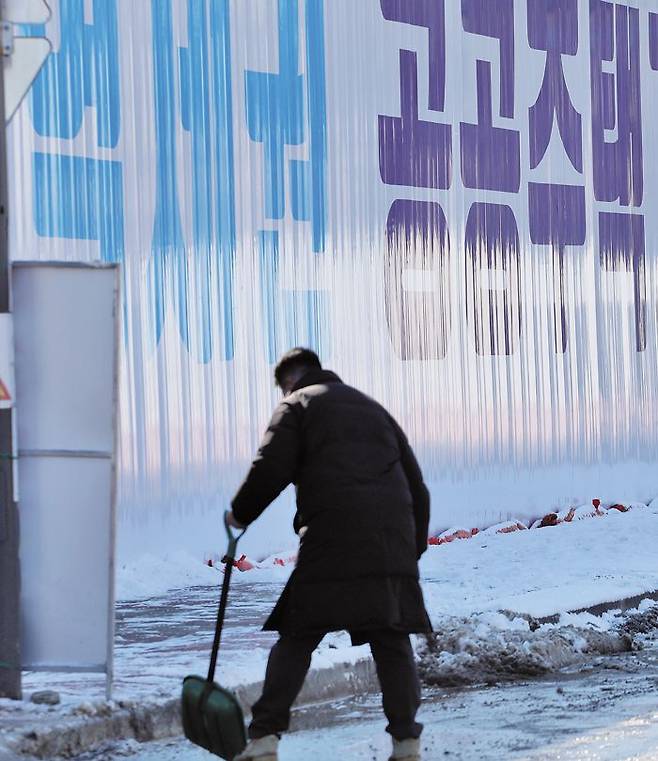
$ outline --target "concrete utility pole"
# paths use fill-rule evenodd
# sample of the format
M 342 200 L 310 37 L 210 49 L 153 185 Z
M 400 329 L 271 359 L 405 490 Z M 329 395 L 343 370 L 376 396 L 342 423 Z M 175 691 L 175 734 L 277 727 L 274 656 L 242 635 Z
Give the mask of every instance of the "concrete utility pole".
M 15 453 L 13 431 L 13 408 L 0 408 L 0 697 L 21 699 L 21 672 L 19 614 L 20 584 L 19 553 L 19 527 L 18 508 L 14 498 L 14 461 Z M 7 164 L 4 77 L 0 75 L 0 319 L 11 312 L 11 295 L 8 224 Z M 10 347 L 0 346 L 0 351 L 7 351 Z M 4 55 L 1 64 L 4 75 Z
M 13 366 L 14 361 L 11 289 L 11 265 L 9 251 L 6 123 L 10 120 L 43 64 L 50 49 L 50 43 L 44 38 L 14 37 L 14 24 L 43 24 L 50 18 L 50 10 L 45 0 L 0 0 L 0 370 L 13 377 L 0 378 L 0 697 L 21 699 L 20 606 L 19 519 L 15 485 L 17 451 L 14 427 L 14 409 Z

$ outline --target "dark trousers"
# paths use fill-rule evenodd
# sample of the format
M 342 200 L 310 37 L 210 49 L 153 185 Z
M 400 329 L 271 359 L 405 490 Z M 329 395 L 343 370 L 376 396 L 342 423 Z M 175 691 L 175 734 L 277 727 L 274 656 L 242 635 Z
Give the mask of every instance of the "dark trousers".
M 367 637 L 375 663 L 383 698 L 383 708 L 388 721 L 386 731 L 399 740 L 419 737 L 423 726 L 414 720 L 420 704 L 420 685 L 412 649 L 408 635 L 386 630 L 371 633 Z M 300 637 L 282 635 L 271 651 L 268 662 L 263 693 L 252 709 L 252 721 L 249 727 L 249 737 L 255 739 L 271 734 L 278 734 L 288 729 L 291 707 L 301 689 L 310 665 L 312 654 L 322 640 L 323 635 Z

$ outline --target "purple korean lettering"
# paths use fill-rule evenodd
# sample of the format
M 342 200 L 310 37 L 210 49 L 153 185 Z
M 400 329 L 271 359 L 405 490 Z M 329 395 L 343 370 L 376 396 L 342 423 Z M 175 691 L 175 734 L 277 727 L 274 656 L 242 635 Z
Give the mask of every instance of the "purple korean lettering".
M 476 351 L 478 355 L 512 355 L 521 332 L 520 279 L 518 263 L 519 255 L 519 239 L 516 219 L 510 206 L 485 203 L 474 203 L 469 212 L 465 234 L 467 261 L 466 267 L 471 269 L 473 288 L 467 290 L 467 316 L 474 326 Z M 482 271 L 499 271 L 505 274 L 506 282 L 503 288 L 483 288 L 478 282 Z
M 579 43 L 578 14 L 578 0 L 527 0 L 527 33 L 530 47 L 546 53 L 544 76 L 536 101 L 529 111 L 529 139 L 530 169 L 536 169 L 546 156 L 555 122 L 566 154 L 576 172 L 583 173 L 582 132 L 582 118 L 572 103 L 563 68 L 562 56 L 576 56 Z M 533 244 L 551 247 L 555 294 L 553 308 L 555 353 L 566 353 L 568 338 L 564 275 L 565 249 L 569 246 L 583 246 L 586 236 L 586 211 L 584 186 L 530 182 L 528 187 L 529 203 L 529 230 Z
M 428 31 L 428 45 L 430 78 L 429 97 L 429 109 L 435 111 L 443 111 L 445 100 L 446 68 L 445 61 L 445 11 L 444 0 L 380 0 L 383 17 L 389 20 L 417 26 L 427 27 Z
M 403 360 L 420 360 L 443 359 L 446 354 L 451 328 L 449 273 L 450 244 L 446 217 L 439 203 L 398 199 L 391 205 L 387 223 L 387 257 L 384 280 L 387 325 L 396 354 Z M 422 275 L 430 272 L 431 281 L 413 289 L 405 286 L 405 273 Z
M 646 348 L 646 288 L 644 219 L 642 215 L 619 213 L 599 213 L 599 248 L 601 267 L 611 271 L 632 271 L 634 280 L 635 323 L 636 331 L 636 351 L 643 352 Z
M 402 49 L 400 53 L 400 85 L 401 117 L 380 115 L 378 124 L 379 138 L 379 160 L 381 179 L 388 184 L 443 189 L 450 188 L 452 170 L 451 125 L 418 119 L 418 58 L 415 52 Z M 389 20 L 428 28 L 429 89 L 428 106 L 431 111 L 443 111 L 445 99 L 445 16 L 443 0 L 380 0 L 383 16 Z
M 596 200 L 608 202 L 617 201 L 623 206 L 641 206 L 643 196 L 643 178 L 640 67 L 639 10 L 601 0 L 590 0 L 590 45 L 593 166 L 594 191 Z M 615 61 L 615 73 L 604 71 L 603 63 Z M 606 139 L 606 131 L 615 131 L 614 139 Z
M 530 236 L 532 243 L 539 245 L 550 245 L 553 249 L 553 262 L 555 278 L 557 285 L 557 297 L 554 306 L 555 346 L 556 353 L 565 353 L 567 346 L 567 326 L 564 279 L 564 249 L 568 246 L 581 246 L 585 243 L 586 233 L 586 213 L 584 188 L 578 186 L 536 183 L 529 183 L 529 220 Z
M 520 136 L 517 130 L 493 126 L 492 91 L 492 63 L 478 59 L 476 66 L 478 124 L 461 123 L 461 171 L 465 187 L 516 193 L 520 186 Z M 514 118 L 514 5 L 513 0 L 462 0 L 462 25 L 467 32 L 499 40 L 500 80 L 500 103 L 499 116 L 503 118 Z
M 547 52 L 543 81 L 536 101 L 529 111 L 529 130 L 530 164 L 532 170 L 540 165 L 549 145 L 555 119 L 562 143 L 573 167 L 579 172 L 583 172 L 582 145 L 582 119 L 572 103 L 565 78 L 562 63 L 562 55 L 575 56 L 578 50 L 578 9 L 577 0 L 527 0 L 527 21 L 528 41 L 531 48 Z

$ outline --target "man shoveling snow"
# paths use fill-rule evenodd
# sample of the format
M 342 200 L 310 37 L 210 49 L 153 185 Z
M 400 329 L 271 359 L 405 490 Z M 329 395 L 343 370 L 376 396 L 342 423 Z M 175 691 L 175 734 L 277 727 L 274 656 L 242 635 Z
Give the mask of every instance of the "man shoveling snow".
M 251 524 L 290 482 L 297 486 L 297 511 L 294 527 L 302 537 L 297 564 L 264 629 L 279 631 L 280 637 L 270 653 L 262 697 L 253 705 L 248 747 L 235 761 L 276 761 L 279 735 L 288 728 L 290 709 L 303 684 L 314 651 L 328 631 L 348 630 L 354 644 L 369 643 L 377 668 L 395 761 L 418 761 L 422 725 L 414 721 L 420 702 L 420 687 L 409 634 L 430 632 L 431 628 L 419 584 L 418 560 L 427 547 L 430 497 L 417 462 L 403 431 L 382 406 L 342 381 L 334 373 L 323 370 L 316 354 L 306 349 L 292 349 L 278 363 L 274 376 L 285 397 L 274 413 L 247 478 L 233 500 L 229 522 L 238 529 Z

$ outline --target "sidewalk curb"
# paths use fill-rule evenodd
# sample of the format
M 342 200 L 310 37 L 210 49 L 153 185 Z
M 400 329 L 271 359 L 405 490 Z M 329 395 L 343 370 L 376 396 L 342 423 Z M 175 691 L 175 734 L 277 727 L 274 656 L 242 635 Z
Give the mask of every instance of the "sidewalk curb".
M 658 602 L 658 590 L 655 590 L 614 601 L 605 602 L 586 607 L 568 611 L 569 614 L 575 614 L 588 613 L 594 616 L 599 616 L 612 610 L 619 610 L 623 613 L 638 607 L 641 601 L 648 599 Z M 533 621 L 538 625 L 551 624 L 557 623 L 563 613 L 558 613 L 550 616 L 542 617 L 533 617 Z
M 13 737 L 9 736 L 4 747 L 0 739 L 0 761 L 4 758 L 3 754 L 8 752 L 39 759 L 68 758 L 96 749 L 107 743 L 133 739 L 141 743 L 179 736 L 183 733 L 179 698 L 171 698 L 162 703 L 139 704 L 122 702 L 114 711 L 110 706 L 102 706 L 96 716 L 82 715 L 62 718 L 47 728 L 42 728 L 43 717 L 34 718 Z M 378 685 L 374 662 L 369 658 L 310 671 L 296 706 L 306 706 L 323 701 L 343 699 L 352 695 L 360 695 L 377 689 Z M 245 713 L 249 714 L 251 705 L 261 693 L 263 682 L 259 681 L 239 687 L 234 691 Z

